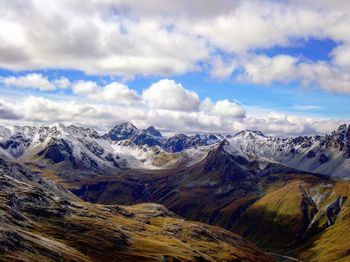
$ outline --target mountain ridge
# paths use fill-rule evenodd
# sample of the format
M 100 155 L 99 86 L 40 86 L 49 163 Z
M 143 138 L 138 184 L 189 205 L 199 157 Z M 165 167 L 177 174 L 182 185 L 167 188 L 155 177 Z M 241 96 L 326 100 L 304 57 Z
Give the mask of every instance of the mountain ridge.
M 26 126 L 21 127 L 15 126 L 10 128 L 0 127 L 0 155 L 9 158 L 26 161 L 37 160 L 41 158 L 48 159 L 57 164 L 67 160 L 73 167 L 92 169 L 98 172 L 108 172 L 116 168 L 163 168 L 167 165 L 176 165 L 176 158 L 181 158 L 181 154 L 210 146 L 221 142 L 226 139 L 230 145 L 228 147 L 231 154 L 241 155 L 250 159 L 263 159 L 307 172 L 315 172 L 346 179 L 350 165 L 350 127 L 344 123 L 338 129 L 327 135 L 303 136 L 288 138 L 279 138 L 267 136 L 260 131 L 244 130 L 231 135 L 223 135 L 212 133 L 188 135 L 180 134 L 169 137 L 163 137 L 159 130 L 152 126 L 140 130 L 131 123 L 125 122 L 116 126 L 106 133 L 101 135 L 91 128 L 80 127 L 73 125 L 67 126 L 58 123 L 53 125 L 36 127 Z M 166 164 L 158 166 L 156 162 Z

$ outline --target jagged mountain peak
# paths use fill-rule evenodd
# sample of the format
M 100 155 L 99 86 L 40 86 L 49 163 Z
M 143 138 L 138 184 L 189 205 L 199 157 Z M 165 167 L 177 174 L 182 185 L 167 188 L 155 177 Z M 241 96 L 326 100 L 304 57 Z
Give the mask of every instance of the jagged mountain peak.
M 227 139 L 223 139 L 219 144 L 218 146 L 218 150 L 225 150 L 225 146 L 228 146 L 230 144 L 228 140 Z
M 144 130 L 150 135 L 157 137 L 162 137 L 162 135 L 158 129 L 157 130 L 154 126 L 150 126 Z
M 256 137 L 257 136 L 262 137 L 266 137 L 261 131 L 246 129 L 247 130 L 243 130 L 235 134 L 234 136 L 252 136 Z
M 340 125 L 337 130 L 339 132 L 345 132 L 349 129 L 350 125 L 349 127 L 348 125 L 344 123 L 345 124 Z
M 112 140 L 116 141 L 128 139 L 135 135 L 139 132 L 138 128 L 131 123 L 129 122 L 124 122 L 118 125 L 117 125 L 110 130 L 105 136 L 108 137 Z
M 350 142 L 350 125 L 344 124 L 342 124 L 337 130 L 333 131 L 332 135 L 338 136 L 341 140 L 349 140 Z
M 63 129 L 67 128 L 67 126 L 60 122 L 58 122 L 48 125 L 49 128 L 52 128 Z
M 138 130 L 138 129 L 133 123 L 125 121 L 126 122 L 123 122 L 115 126 L 114 128 L 119 127 L 119 128 L 134 129 Z

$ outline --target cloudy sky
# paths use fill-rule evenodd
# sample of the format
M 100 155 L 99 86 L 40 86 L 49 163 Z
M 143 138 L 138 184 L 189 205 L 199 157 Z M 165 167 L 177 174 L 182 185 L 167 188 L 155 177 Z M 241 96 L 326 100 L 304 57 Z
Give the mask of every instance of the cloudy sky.
M 329 132 L 344 122 L 350 123 L 350 2 L 346 0 L 261 1 L 207 0 L 198 1 L 130 0 L 1 0 L 0 5 L 0 124 L 48 124 L 54 122 L 73 123 L 104 130 L 123 121 L 130 121 L 140 127 L 154 125 L 162 130 L 235 132 L 246 128 L 260 130 L 268 134 L 283 136 Z

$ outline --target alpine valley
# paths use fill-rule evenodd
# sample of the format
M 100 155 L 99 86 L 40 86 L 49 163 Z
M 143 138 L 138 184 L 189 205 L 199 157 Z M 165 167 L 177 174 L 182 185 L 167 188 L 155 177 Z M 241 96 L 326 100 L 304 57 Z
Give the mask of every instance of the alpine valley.
M 66 260 L 71 261 L 98 261 L 102 256 L 106 262 L 117 259 L 121 261 L 350 261 L 350 201 L 350 126 L 344 124 L 330 134 L 281 138 L 266 136 L 262 132 L 247 130 L 230 134 L 201 133 L 197 134 L 178 134 L 166 138 L 153 126 L 141 130 L 127 122 L 116 126 L 107 133 L 101 134 L 90 128 L 71 125 L 56 124 L 45 126 L 22 126 L 0 127 L 0 209 L 2 222 L 0 229 L 0 260 L 46 261 Z

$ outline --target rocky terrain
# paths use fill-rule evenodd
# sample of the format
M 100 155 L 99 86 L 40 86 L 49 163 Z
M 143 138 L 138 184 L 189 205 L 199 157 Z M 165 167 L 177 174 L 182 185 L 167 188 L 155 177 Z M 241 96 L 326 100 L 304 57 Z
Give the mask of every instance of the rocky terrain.
M 168 210 L 164 206 L 148 203 L 134 206 L 100 205 L 83 202 L 62 187 L 41 177 L 17 164 L 13 164 L 0 159 L 0 211 L 1 215 L 0 232 L 0 261 L 171 261 L 273 261 L 273 259 L 259 250 L 252 244 L 229 231 L 199 223 L 187 222 Z

